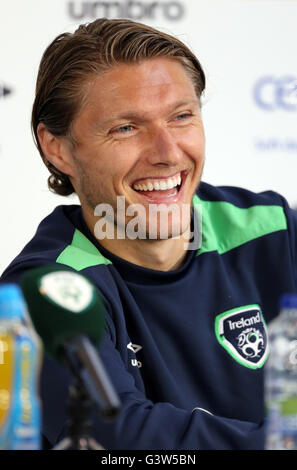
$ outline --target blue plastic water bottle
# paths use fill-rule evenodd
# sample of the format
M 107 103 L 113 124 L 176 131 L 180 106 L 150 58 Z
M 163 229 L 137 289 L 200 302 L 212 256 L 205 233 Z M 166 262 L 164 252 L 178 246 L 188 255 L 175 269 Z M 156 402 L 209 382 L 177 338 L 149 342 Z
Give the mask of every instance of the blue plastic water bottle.
M 270 355 L 265 367 L 265 400 L 267 415 L 266 438 L 266 449 L 271 450 L 297 450 L 297 294 L 286 294 L 281 299 L 279 316 L 272 321 L 268 327 L 268 331 L 270 348 Z
M 13 284 L 1 284 L 0 289 L 0 449 L 17 450 L 36 450 L 41 449 L 41 409 L 38 389 L 42 351 L 41 342 L 33 327 L 28 314 L 25 302 L 19 287 Z

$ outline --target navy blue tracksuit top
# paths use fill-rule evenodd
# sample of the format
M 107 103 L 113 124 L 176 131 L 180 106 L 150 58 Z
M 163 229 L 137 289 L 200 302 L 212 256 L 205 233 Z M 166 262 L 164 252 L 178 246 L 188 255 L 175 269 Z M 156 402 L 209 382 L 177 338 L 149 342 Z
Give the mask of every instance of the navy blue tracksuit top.
M 271 191 L 258 194 L 238 188 L 212 186 L 202 182 L 192 202 L 202 215 L 202 238 L 198 250 L 188 250 L 184 264 L 177 270 L 166 272 L 144 268 L 125 261 L 104 249 L 86 227 L 79 204 L 59 206 L 41 222 L 34 237 L 3 273 L 1 282 L 18 282 L 25 271 L 32 268 L 56 263 L 71 267 L 89 278 L 98 288 L 106 306 L 106 332 L 99 349 L 101 358 L 122 402 L 122 412 L 114 422 L 105 422 L 94 413 L 94 437 L 106 449 L 262 449 L 264 445 L 265 417 L 263 394 L 263 378 L 268 354 L 267 325 L 279 312 L 279 297 L 284 293 L 296 292 L 297 265 L 296 261 L 297 235 L 297 216 L 282 197 Z M 45 355 L 41 377 L 41 392 L 43 419 L 43 434 L 49 447 L 53 446 L 66 435 L 66 404 L 71 376 L 69 371 Z

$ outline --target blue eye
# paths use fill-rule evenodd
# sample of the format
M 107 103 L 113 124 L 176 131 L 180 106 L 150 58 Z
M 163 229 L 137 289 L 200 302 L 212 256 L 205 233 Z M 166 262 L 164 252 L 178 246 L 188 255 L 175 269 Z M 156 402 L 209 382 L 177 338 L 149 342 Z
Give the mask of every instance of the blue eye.
M 124 125 L 126 126 L 122 126 L 116 129 L 115 132 L 125 133 L 130 131 L 134 129 L 133 128 L 131 125 Z
M 179 115 L 175 118 L 178 120 L 182 120 L 187 118 L 191 116 L 192 115 L 188 113 L 184 113 Z

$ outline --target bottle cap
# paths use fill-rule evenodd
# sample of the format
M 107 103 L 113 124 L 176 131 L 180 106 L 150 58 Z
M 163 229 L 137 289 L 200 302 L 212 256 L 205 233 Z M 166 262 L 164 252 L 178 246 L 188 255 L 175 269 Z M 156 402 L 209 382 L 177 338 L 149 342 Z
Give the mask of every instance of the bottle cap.
M 287 294 L 283 294 L 280 298 L 280 308 L 282 309 L 286 308 L 287 309 L 297 309 L 297 294 L 295 293 L 285 293 Z
M 21 290 L 19 286 L 15 284 L 2 284 L 0 287 L 0 319 L 22 318 L 24 314 L 25 305 L 23 296 Z

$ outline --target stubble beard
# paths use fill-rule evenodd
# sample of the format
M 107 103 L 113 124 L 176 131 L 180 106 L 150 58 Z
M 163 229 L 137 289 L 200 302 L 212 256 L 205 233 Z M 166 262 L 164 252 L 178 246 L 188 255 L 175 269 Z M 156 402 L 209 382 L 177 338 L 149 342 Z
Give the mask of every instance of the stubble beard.
M 118 216 L 117 211 L 118 209 L 117 204 L 112 197 L 106 197 L 106 191 L 100 191 L 98 184 L 94 185 L 94 183 L 87 173 L 84 170 L 80 164 L 79 166 L 80 176 L 81 176 L 79 184 L 79 196 L 82 206 L 86 206 L 93 216 L 96 208 L 101 204 L 107 204 L 112 207 L 113 214 L 113 218 L 109 219 L 108 212 L 105 217 L 107 223 L 108 223 L 114 227 L 116 239 L 118 233 L 120 233 L 121 237 L 126 236 L 128 223 L 131 219 L 131 217 L 125 215 L 123 220 L 118 220 L 123 218 Z M 188 205 L 188 215 L 185 217 L 179 214 L 179 220 L 170 229 L 170 224 L 167 219 L 168 227 L 166 239 L 178 238 L 190 233 L 191 227 L 191 222 L 193 214 L 193 197 L 200 185 L 203 169 L 202 169 L 201 174 L 191 197 L 191 201 Z M 152 239 L 151 234 L 152 231 L 149 225 L 150 218 L 148 214 L 148 209 L 145 209 L 145 220 L 140 222 L 142 225 L 141 230 L 145 237 L 141 240 L 148 242 L 155 242 L 158 240 L 164 240 L 164 239 L 160 220 L 159 228 L 155 227 L 153 231 L 155 236 Z M 128 206 L 125 199 L 125 214 Z M 78 164 L 80 162 L 76 159 Z M 171 221 L 173 217 L 171 214 Z
M 177 220 L 172 224 L 174 215 L 163 215 L 163 226 L 162 223 L 162 217 L 159 213 L 153 224 L 149 212 L 149 207 L 142 206 L 145 210 L 145 218 L 138 220 L 142 227 L 138 227 L 138 231 L 142 233 L 141 239 L 147 243 L 154 242 L 158 240 L 170 239 L 182 236 L 190 230 L 190 226 L 193 209 L 192 202 L 188 209 L 188 214 L 182 216 L 181 211 L 177 215 Z M 83 207 L 85 206 L 90 213 L 94 216 L 95 210 L 100 204 L 107 204 L 112 207 L 113 217 L 110 219 L 108 211 L 104 216 L 107 223 L 114 227 L 115 238 L 120 234 L 119 238 L 123 238 L 123 233 L 127 239 L 127 227 L 129 223 L 134 217 L 125 215 L 124 219 L 117 213 L 118 206 L 114 199 L 106 197 L 106 193 L 101 191 L 98 186 L 93 184 L 85 173 L 81 172 L 79 195 L 80 200 Z M 125 214 L 128 206 L 125 199 Z M 165 219 L 167 216 L 167 224 Z

